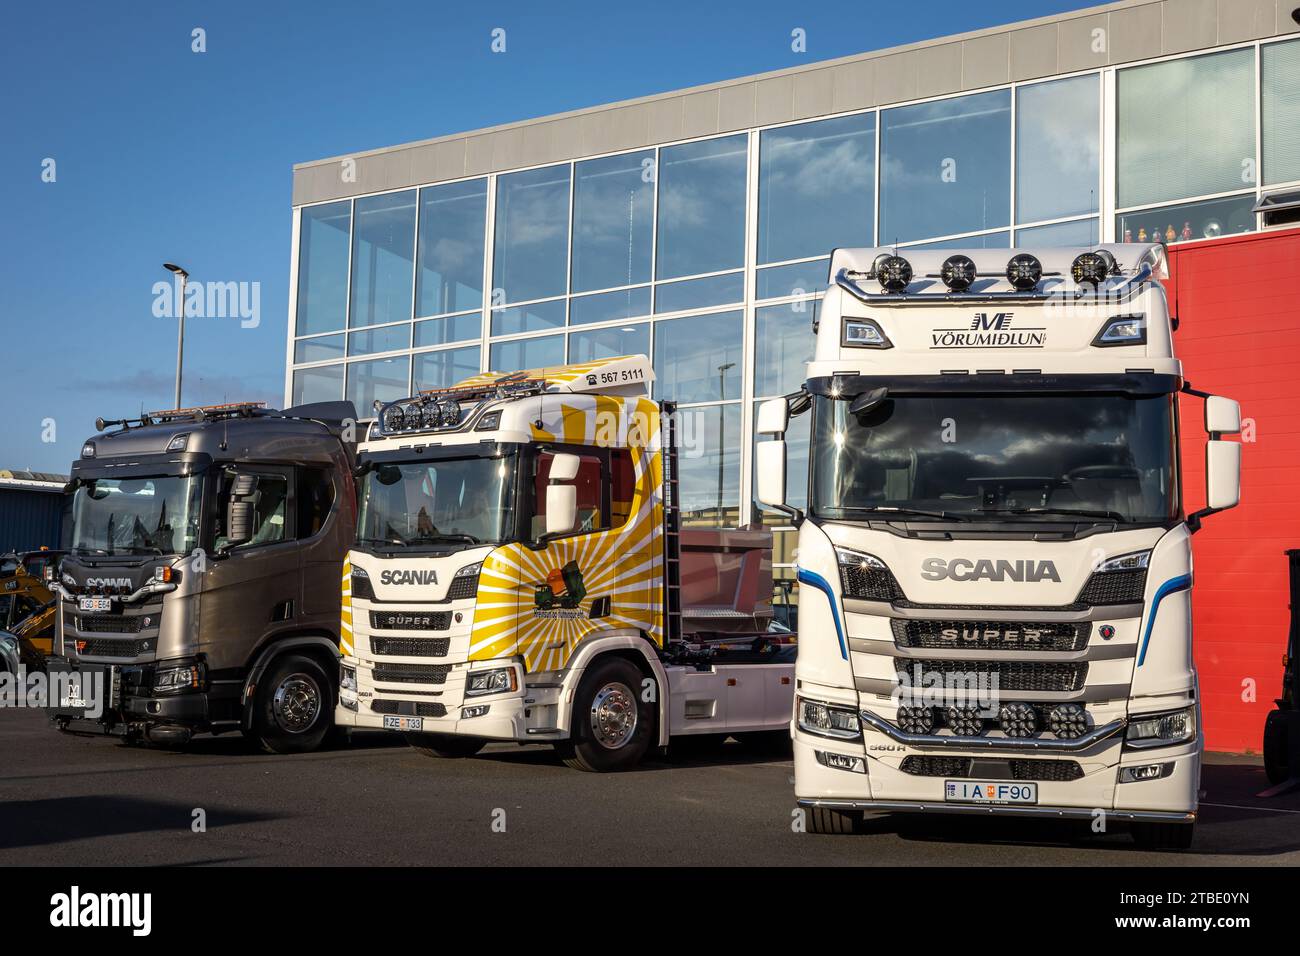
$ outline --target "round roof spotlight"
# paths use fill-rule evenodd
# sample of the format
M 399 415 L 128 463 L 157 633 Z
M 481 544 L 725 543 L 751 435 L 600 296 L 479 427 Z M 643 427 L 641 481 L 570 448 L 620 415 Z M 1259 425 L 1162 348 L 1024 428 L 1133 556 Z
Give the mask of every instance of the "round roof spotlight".
M 1033 255 L 1026 253 L 1021 253 L 1011 258 L 1007 265 L 1006 276 L 1008 282 L 1018 291 L 1029 291 L 1035 288 L 1042 275 L 1042 267 L 1040 261 Z
M 404 427 L 405 419 L 401 406 L 391 406 L 384 412 L 383 421 L 383 427 L 385 432 L 394 432 L 399 431 Z
M 946 723 L 953 734 L 959 736 L 979 736 L 983 731 L 983 723 L 980 706 L 948 706 L 945 713 Z
M 1056 704 L 1050 711 L 1048 717 L 1049 728 L 1058 738 L 1067 739 L 1075 739 L 1084 735 L 1087 729 L 1087 720 L 1085 711 L 1081 705 L 1070 703 Z
M 1071 266 L 1071 276 L 1076 285 L 1084 285 L 1099 286 L 1110 273 L 1109 263 L 1097 252 L 1084 252 L 1075 258 Z
M 878 258 L 874 265 L 875 275 L 883 289 L 889 292 L 903 292 L 912 280 L 913 272 L 911 265 L 905 258 L 895 255 L 885 255 Z
M 934 729 L 935 721 L 935 716 L 933 707 L 913 705 L 903 705 L 898 708 L 897 717 L 897 723 L 900 729 L 909 734 L 929 734 Z
M 1026 738 L 1034 736 L 1038 729 L 1038 721 L 1036 711 L 1029 703 L 1015 702 L 1001 706 L 999 713 L 999 721 L 1001 729 L 1008 737 L 1019 738 Z
M 420 411 L 422 428 L 435 428 L 439 426 L 441 419 L 439 407 L 435 404 L 430 403 L 423 405 Z
M 461 408 L 458 402 L 454 401 L 447 401 L 440 404 L 441 423 L 445 426 L 450 426 L 458 423 L 461 415 Z
M 942 263 L 940 278 L 951 292 L 963 292 L 971 286 L 976 277 L 976 265 L 968 256 L 958 254 L 949 257 Z

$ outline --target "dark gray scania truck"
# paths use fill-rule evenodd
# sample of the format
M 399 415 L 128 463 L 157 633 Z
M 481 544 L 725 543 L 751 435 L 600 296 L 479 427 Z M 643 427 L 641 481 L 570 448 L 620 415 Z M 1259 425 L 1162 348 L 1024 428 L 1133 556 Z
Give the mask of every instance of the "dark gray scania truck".
M 53 648 L 50 717 L 59 730 L 103 733 L 181 747 L 196 733 L 242 732 L 277 754 L 311 750 L 320 744 L 332 725 L 338 676 L 342 560 L 355 535 L 356 507 L 353 475 L 355 410 L 350 402 L 327 402 L 274 411 L 251 402 L 153 413 L 134 419 L 95 423 L 100 433 L 86 441 L 71 473 L 72 525 L 70 546 L 56 581 L 61 609 Z

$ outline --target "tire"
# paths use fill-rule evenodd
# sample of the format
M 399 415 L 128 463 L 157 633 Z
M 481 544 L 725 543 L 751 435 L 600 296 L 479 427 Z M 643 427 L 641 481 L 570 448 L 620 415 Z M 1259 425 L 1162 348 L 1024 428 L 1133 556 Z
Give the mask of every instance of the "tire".
M 1270 784 L 1277 785 L 1289 779 L 1291 775 L 1289 741 L 1289 714 L 1279 710 L 1273 710 L 1267 716 L 1264 730 L 1263 745 L 1263 754 L 1265 773 Z
M 806 811 L 807 832 L 816 834 L 837 835 L 852 834 L 858 832 L 863 821 L 863 816 L 861 812 L 819 807 L 810 807 Z
M 1194 833 L 1194 823 L 1133 823 L 1130 832 L 1135 843 L 1144 849 L 1155 850 L 1188 850 L 1191 846 Z
M 487 741 L 481 738 L 433 733 L 407 733 L 403 735 L 409 745 L 418 752 L 428 757 L 452 759 L 471 757 L 478 753 L 485 745 Z
M 334 703 L 333 686 L 322 667 L 315 659 L 299 654 L 287 654 L 274 660 L 258 684 L 250 736 L 257 740 L 263 749 L 270 753 L 285 754 L 308 752 L 318 748 L 331 728 Z
M 570 740 L 557 744 L 556 749 L 567 766 L 589 772 L 615 772 L 629 770 L 639 763 L 657 736 L 657 709 L 655 704 L 644 700 L 639 692 L 644 678 L 642 671 L 628 660 L 611 657 L 596 662 L 583 675 L 575 696 Z

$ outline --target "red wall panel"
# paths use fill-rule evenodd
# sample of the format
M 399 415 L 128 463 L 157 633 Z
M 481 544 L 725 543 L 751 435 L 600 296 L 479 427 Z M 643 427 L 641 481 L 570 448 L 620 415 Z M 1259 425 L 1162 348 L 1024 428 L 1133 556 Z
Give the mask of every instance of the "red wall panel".
M 1187 380 L 1193 387 L 1239 400 L 1246 425 L 1253 423 L 1254 434 L 1243 435 L 1242 501 L 1236 509 L 1209 517 L 1193 540 L 1195 568 L 1193 598 L 1196 658 L 1200 676 L 1208 750 L 1259 752 L 1265 718 L 1279 692 L 1289 616 L 1285 549 L 1300 547 L 1300 408 L 1295 397 L 1300 383 L 1300 229 L 1221 239 L 1171 248 L 1168 290 L 1171 310 L 1181 321 L 1173 340 Z M 1204 458 L 1203 403 L 1185 395 L 1181 401 L 1185 504 L 1188 513 L 1204 506 Z M 1254 681 L 1254 701 L 1245 699 L 1248 681 Z

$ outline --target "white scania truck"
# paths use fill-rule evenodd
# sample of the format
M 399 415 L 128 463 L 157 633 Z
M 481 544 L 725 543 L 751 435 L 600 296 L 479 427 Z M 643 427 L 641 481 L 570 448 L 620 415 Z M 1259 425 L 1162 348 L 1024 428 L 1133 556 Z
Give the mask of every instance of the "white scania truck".
M 359 450 L 359 515 L 357 539 L 343 568 L 342 677 L 336 720 L 340 726 L 401 731 L 412 745 L 430 756 L 469 756 L 491 741 L 553 744 L 570 766 L 591 771 L 626 770 L 672 735 L 787 734 L 793 694 L 793 644 L 790 635 L 770 632 L 772 585 L 769 531 L 682 530 L 677 498 L 675 423 L 672 406 L 646 397 L 653 372 L 645 355 L 508 374 L 486 373 L 454 386 L 386 404 Z
M 1221 437 L 1241 430 L 1238 403 L 1191 390 L 1173 350 L 1162 245 L 1124 244 L 1078 249 L 925 251 L 845 248 L 834 252 L 806 383 L 800 393 L 764 403 L 759 412 L 758 498 L 790 512 L 798 527 L 800 649 L 796 668 L 795 789 L 813 832 L 849 833 L 869 811 L 1123 820 L 1139 844 L 1188 847 L 1197 811 L 1202 736 L 1191 633 L 1192 537 L 1204 516 L 1238 502 L 1241 445 Z M 1205 399 L 1206 508 L 1187 515 L 1179 451 L 1179 393 Z M 807 511 L 789 508 L 785 499 L 785 435 L 791 415 L 811 414 Z

